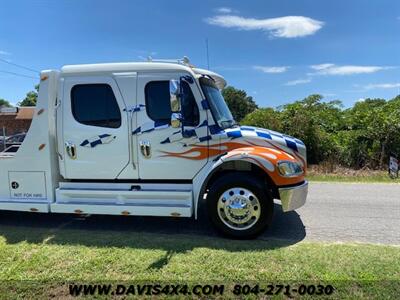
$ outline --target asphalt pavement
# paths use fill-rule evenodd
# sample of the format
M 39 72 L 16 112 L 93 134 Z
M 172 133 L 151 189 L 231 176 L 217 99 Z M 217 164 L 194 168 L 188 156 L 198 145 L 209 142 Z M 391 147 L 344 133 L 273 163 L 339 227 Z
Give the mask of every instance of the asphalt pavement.
M 280 240 L 289 246 L 303 240 L 310 241 L 337 242 L 361 242 L 400 245 L 400 184 L 362 184 L 340 183 L 310 183 L 308 199 L 304 207 L 292 212 L 283 213 L 280 205 L 276 202 L 273 225 L 258 239 L 267 240 Z M 65 229 L 88 230 L 99 231 L 104 230 L 115 231 L 190 235 L 192 239 L 198 236 L 217 236 L 208 222 L 184 218 L 136 217 L 112 216 L 83 216 L 10 212 L 2 211 L 0 215 L 0 234 L 10 241 L 19 242 L 19 238 L 29 241 L 35 232 L 43 232 L 43 238 L 47 237 L 45 232 L 59 232 Z M 20 235 L 10 234 L 8 226 L 20 228 Z
M 374 183 L 370 184 L 362 183 L 358 184 L 350 183 L 311 183 L 309 187 L 309 194 L 306 205 L 299 209 L 297 212 L 305 227 L 305 239 L 310 240 L 344 242 L 361 242 L 391 244 L 400 245 L 400 184 L 380 184 Z M 276 226 L 276 230 L 282 230 L 284 226 L 284 214 Z

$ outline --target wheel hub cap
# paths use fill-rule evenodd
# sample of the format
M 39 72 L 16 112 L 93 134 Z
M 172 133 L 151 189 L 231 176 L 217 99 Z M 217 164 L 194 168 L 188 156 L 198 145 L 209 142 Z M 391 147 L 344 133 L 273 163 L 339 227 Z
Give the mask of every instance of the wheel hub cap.
M 238 187 L 226 190 L 220 197 L 218 201 L 218 214 L 223 223 L 229 227 L 238 230 L 243 230 L 248 229 L 254 225 L 258 220 L 260 216 L 260 205 L 259 201 L 255 195 L 249 190 L 242 188 Z

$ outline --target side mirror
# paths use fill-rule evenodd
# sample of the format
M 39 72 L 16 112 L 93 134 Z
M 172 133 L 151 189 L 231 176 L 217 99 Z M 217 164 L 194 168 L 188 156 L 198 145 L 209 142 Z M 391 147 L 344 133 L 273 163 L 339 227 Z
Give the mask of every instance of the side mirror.
M 181 105 L 180 101 L 181 93 L 180 82 L 177 80 L 170 80 L 169 84 L 170 96 L 170 105 L 172 113 L 177 113 L 181 112 Z

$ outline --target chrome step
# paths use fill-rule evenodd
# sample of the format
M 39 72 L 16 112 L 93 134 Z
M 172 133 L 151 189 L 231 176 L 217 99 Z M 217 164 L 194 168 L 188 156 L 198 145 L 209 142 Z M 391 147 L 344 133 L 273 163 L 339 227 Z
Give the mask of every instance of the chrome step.
M 193 212 L 193 196 L 191 184 L 142 184 L 120 183 L 63 183 L 56 190 L 56 202 L 49 205 L 51 212 L 62 213 L 94 214 L 127 215 L 156 216 L 169 216 L 190 217 Z

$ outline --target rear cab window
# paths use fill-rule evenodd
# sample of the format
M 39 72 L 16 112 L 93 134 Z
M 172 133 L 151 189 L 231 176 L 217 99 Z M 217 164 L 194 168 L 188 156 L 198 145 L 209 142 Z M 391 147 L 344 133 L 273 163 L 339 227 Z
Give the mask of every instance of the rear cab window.
M 71 103 L 72 113 L 76 121 L 85 125 L 110 128 L 119 128 L 121 125 L 121 113 L 114 93 L 110 85 L 106 84 L 78 84 L 73 87 L 71 91 Z

